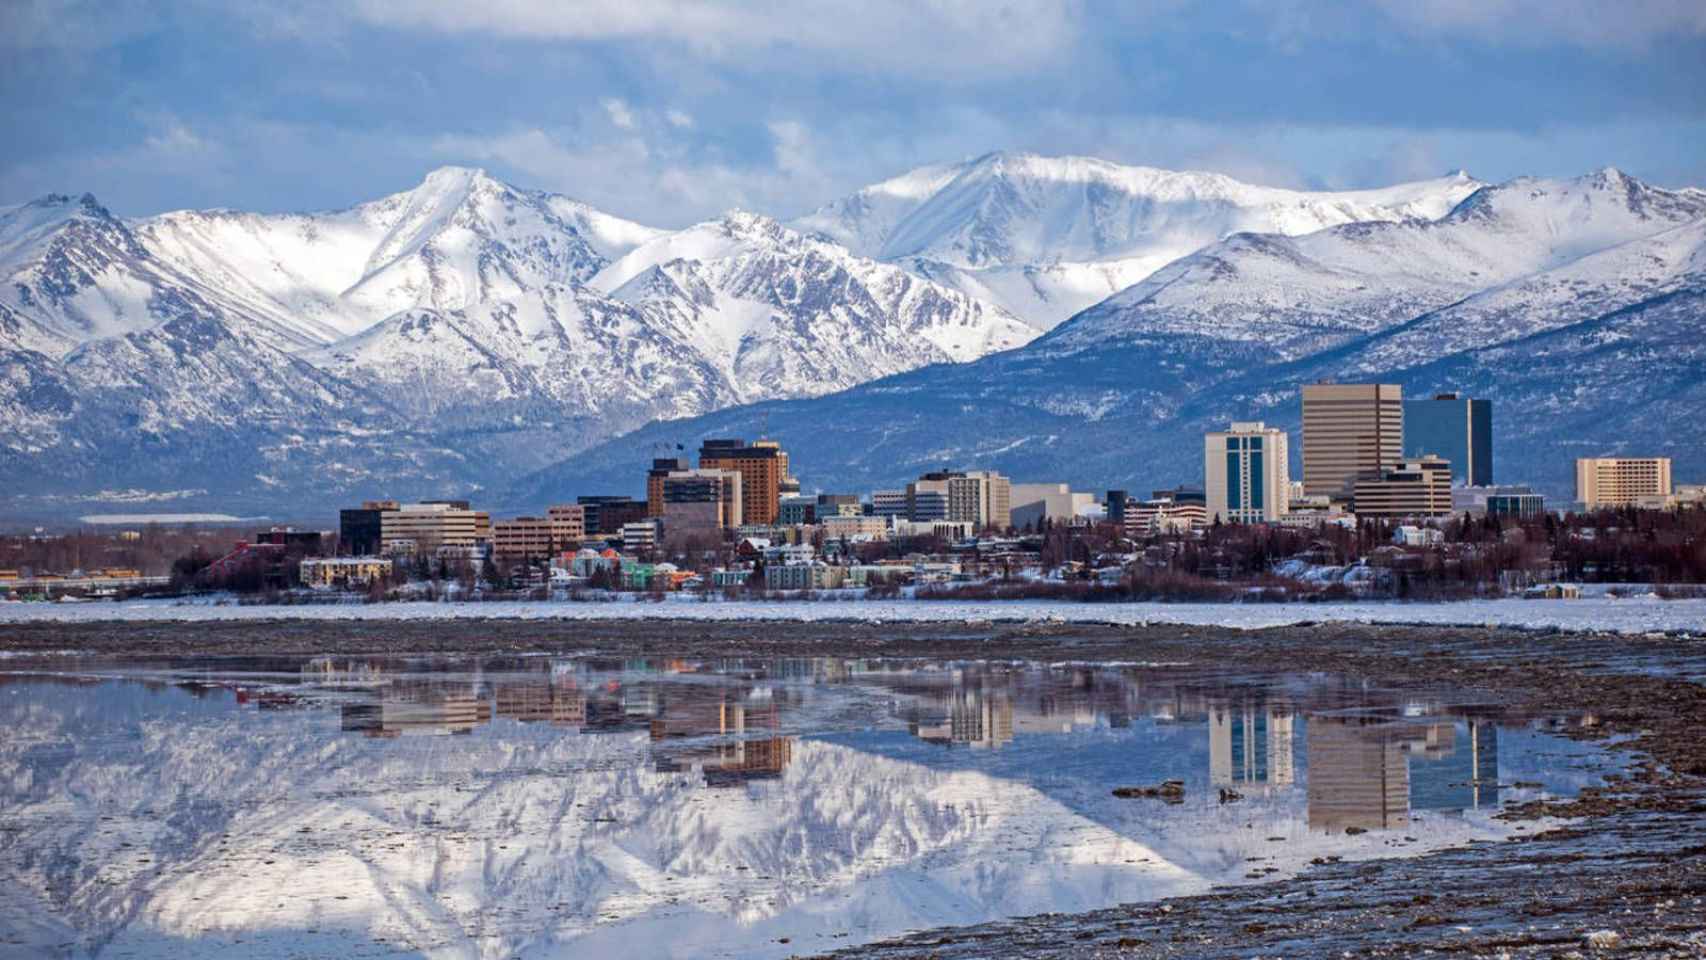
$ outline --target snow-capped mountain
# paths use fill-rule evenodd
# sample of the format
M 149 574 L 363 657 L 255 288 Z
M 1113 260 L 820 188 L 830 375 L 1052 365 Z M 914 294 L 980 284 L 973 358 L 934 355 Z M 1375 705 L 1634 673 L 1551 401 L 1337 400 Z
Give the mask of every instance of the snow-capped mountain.
M 1441 217 L 1482 184 L 1462 174 L 1375 190 L 1346 192 L 1302 192 L 1246 184 L 1219 174 L 1126 166 L 1092 158 L 994 153 L 960 165 L 926 167 L 862 190 L 796 221 L 795 226 L 829 237 L 859 253 L 904 265 L 914 272 L 1001 305 L 1042 330 L 1138 282 L 1167 263 L 1232 234 L 1248 231 L 1296 236 L 1351 222 L 1432 220 Z
M 221 210 L 176 212 L 139 220 L 117 219 L 90 197 L 55 196 L 0 211 L 0 339 L 7 368 L 0 404 L 12 418 L 3 465 L 24 487 L 184 456 L 183 441 L 220 486 L 274 495 L 298 478 L 343 486 L 480 487 L 505 470 L 536 468 L 651 419 L 688 416 L 751 400 L 816 395 L 927 364 L 971 359 L 1025 342 L 1034 332 L 1000 309 L 756 217 L 739 214 L 676 234 L 639 226 L 564 197 L 511 187 L 477 170 L 445 167 L 409 191 L 330 213 L 270 215 Z
M 1001 469 L 1017 478 L 1145 490 L 1200 479 L 1201 459 L 1181 452 L 1183 442 L 1230 420 L 1262 419 L 1294 431 L 1299 421 L 1298 387 L 1320 378 L 1397 382 L 1412 396 L 1456 389 L 1493 400 L 1500 482 L 1532 482 L 1553 496 L 1569 497 L 1574 457 L 1610 452 L 1672 456 L 1678 477 L 1706 476 L 1706 471 L 1706 223 L 1706 190 L 1662 190 L 1610 169 L 1567 180 L 1520 179 L 1479 189 L 1438 220 L 1350 223 L 1302 236 L 1238 233 L 1187 256 L 1021 348 L 964 365 L 902 374 L 817 400 L 764 404 L 647 428 L 530 479 L 527 494 L 540 497 L 634 470 L 646 444 L 747 431 L 766 421 L 791 453 L 804 483 L 838 491 L 879 488 L 944 464 Z
M 918 366 L 921 355 L 929 362 L 961 362 L 1027 343 L 1035 332 L 1003 310 L 916 277 L 896 267 L 854 256 L 835 244 L 798 233 L 764 216 L 736 213 L 646 243 L 597 274 L 590 283 L 619 300 L 670 318 L 679 335 L 716 364 L 732 384 L 810 383 L 814 388 L 794 392 L 813 395 L 826 382 L 841 388 Z

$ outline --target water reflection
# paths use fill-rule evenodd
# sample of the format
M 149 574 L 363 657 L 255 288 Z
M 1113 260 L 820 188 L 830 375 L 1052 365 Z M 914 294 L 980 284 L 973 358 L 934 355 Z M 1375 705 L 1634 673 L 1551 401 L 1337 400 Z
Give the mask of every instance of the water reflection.
M 1600 757 L 1540 729 L 1558 719 L 1508 717 L 1451 691 L 1399 693 L 1330 676 L 1244 673 L 1208 668 L 836 659 L 698 660 L 323 658 L 51 663 L 48 677 L 21 660 L 0 678 L 0 871 L 20 881 L 0 889 L 0 921 L 29 952 L 179 954 L 274 947 L 299 953 L 421 952 L 454 956 L 601 954 L 767 956 L 828 949 L 913 929 L 1172 895 L 1294 870 L 1316 856 L 1378 857 L 1505 835 L 1497 804 L 1597 781 Z M 1119 799 L 1114 788 L 1179 782 L 1166 798 Z

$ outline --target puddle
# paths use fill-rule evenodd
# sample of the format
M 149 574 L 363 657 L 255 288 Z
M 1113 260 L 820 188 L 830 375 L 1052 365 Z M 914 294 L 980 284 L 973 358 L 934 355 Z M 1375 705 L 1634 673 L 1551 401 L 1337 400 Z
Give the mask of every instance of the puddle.
M 1418 697 L 1326 675 L 1256 674 L 1185 665 L 1164 666 L 836 659 L 643 661 L 588 658 L 339 658 L 13 661 L 0 678 L 0 871 L 0 947 L 54 955 L 188 956 L 225 952 L 367 956 L 778 956 L 823 951 L 916 930 L 1047 912 L 1073 912 L 1291 875 L 1314 859 L 1406 855 L 1509 836 L 1519 828 L 1493 818 L 1503 803 L 1573 793 L 1615 768 L 1603 751 L 1548 733 L 1568 717 L 1517 722 L 1451 691 Z

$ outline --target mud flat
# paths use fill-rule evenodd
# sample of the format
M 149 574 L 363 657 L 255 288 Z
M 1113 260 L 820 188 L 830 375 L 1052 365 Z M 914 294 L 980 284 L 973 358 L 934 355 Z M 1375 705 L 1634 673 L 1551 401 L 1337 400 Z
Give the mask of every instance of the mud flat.
M 1304 623 L 1259 630 L 1188 626 L 1124 627 L 1092 624 L 671 622 L 597 621 L 315 622 L 280 620 L 242 622 L 21 624 L 0 627 L 0 650 L 12 657 L 53 650 L 147 658 L 321 654 L 592 653 L 626 656 L 904 656 L 1146 663 L 1201 663 L 1330 672 L 1417 691 L 1445 686 L 1477 692 L 1513 718 L 1569 714 L 1565 736 L 1608 744 L 1631 760 L 1627 774 L 1567 801 L 1531 803 L 1502 814 L 1518 822 L 1517 838 L 1406 858 L 1318 863 L 1294 879 L 1216 889 L 1206 894 L 1071 915 L 1051 915 L 924 932 L 847 951 L 844 956 L 906 957 L 1191 956 L 1504 956 L 1706 955 L 1706 642 L 1690 636 Z

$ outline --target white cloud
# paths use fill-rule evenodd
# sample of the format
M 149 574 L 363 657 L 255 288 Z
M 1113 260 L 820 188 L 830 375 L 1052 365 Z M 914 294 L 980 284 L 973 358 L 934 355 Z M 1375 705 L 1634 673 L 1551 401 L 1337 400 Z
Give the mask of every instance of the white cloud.
M 632 130 L 635 126 L 635 117 L 633 112 L 626 102 L 618 98 L 607 98 L 600 101 L 601 105 L 613 123 L 619 128 L 626 130 Z
M 666 121 L 672 126 L 681 129 L 691 129 L 694 125 L 694 120 L 692 116 L 680 109 L 670 109 L 665 114 Z

